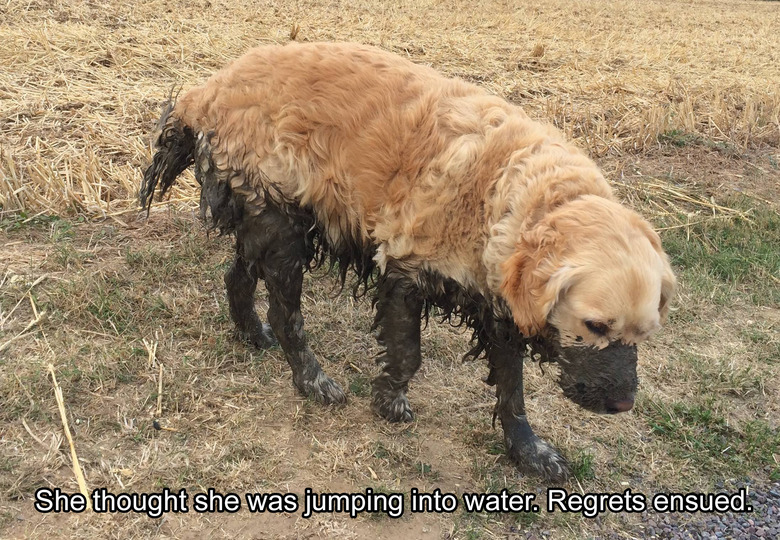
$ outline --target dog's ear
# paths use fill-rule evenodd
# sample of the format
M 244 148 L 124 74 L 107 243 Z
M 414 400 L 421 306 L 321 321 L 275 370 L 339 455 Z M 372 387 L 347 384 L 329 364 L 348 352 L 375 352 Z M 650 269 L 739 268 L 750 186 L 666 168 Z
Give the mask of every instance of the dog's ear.
M 665 269 L 662 279 L 661 296 L 659 304 L 659 311 L 662 321 L 665 321 L 667 317 L 676 286 L 676 279 L 672 271 L 668 261 L 668 257 L 663 253 Z
M 503 281 L 501 287 L 502 295 L 509 305 L 514 321 L 523 335 L 530 336 L 539 334 L 546 325 L 546 320 L 554 305 L 570 281 L 570 269 L 561 266 L 559 261 L 561 249 L 559 232 L 545 224 L 539 224 L 531 231 L 522 236 L 517 244 L 515 253 L 502 264 Z
M 660 237 L 647 223 L 643 221 L 644 229 L 643 231 L 661 259 L 663 266 L 661 281 L 661 291 L 659 303 L 659 311 L 662 322 L 666 320 L 674 293 L 676 286 L 676 279 L 671 267 L 668 256 L 663 250 Z

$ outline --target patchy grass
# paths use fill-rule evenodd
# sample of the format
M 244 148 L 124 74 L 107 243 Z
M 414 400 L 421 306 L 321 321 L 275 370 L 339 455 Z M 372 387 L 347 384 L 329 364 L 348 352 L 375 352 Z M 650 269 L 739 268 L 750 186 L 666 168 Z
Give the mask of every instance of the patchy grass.
M 594 463 L 595 456 L 587 451 L 579 451 L 570 461 L 570 469 L 575 478 L 581 481 L 592 480 L 595 478 Z
M 723 290 L 745 293 L 756 306 L 780 306 L 780 213 L 764 205 L 754 205 L 743 211 L 745 216 L 726 219 L 708 219 L 700 216 L 691 225 L 663 231 L 664 246 L 683 279 L 687 279 L 697 290 L 697 295 L 719 299 L 721 303 L 730 301 L 730 294 L 723 295 Z M 687 216 L 677 215 L 677 221 L 684 221 Z M 736 205 L 746 206 L 747 201 L 741 200 Z
M 697 145 L 706 148 L 714 150 L 728 156 L 737 157 L 740 152 L 740 148 L 730 141 L 716 140 L 709 139 L 699 134 L 687 132 L 679 129 L 673 129 L 658 135 L 658 142 L 662 145 L 670 145 L 680 148 L 688 147 Z
M 659 142 L 664 143 L 671 144 L 675 146 L 682 147 L 694 144 L 699 141 L 699 136 L 695 134 L 685 132 L 681 130 L 675 129 L 660 134 L 658 137 Z
M 722 478 L 746 474 L 758 482 L 778 478 L 780 412 L 779 225 L 777 210 L 780 149 L 778 78 L 778 11 L 758 3 L 608 3 L 601 1 L 572 5 L 561 0 L 509 8 L 501 3 L 361 1 L 337 8 L 330 2 L 288 3 L 157 0 L 143 3 L 11 2 L 0 5 L 0 25 L 6 37 L 0 60 L 0 244 L 0 343 L 14 340 L 0 358 L 0 536 L 68 538 L 236 537 L 311 538 L 497 538 L 549 532 L 555 538 L 638 536 L 638 516 L 604 516 L 599 522 L 562 514 L 406 516 L 400 520 L 322 515 L 305 521 L 296 515 L 170 515 L 160 521 L 130 516 L 40 515 L 31 510 L 34 490 L 45 485 L 77 490 L 46 366 L 53 362 L 63 391 L 68 420 L 89 486 L 136 493 L 172 489 L 235 491 L 385 491 L 543 491 L 538 479 L 521 477 L 505 458 L 500 428 L 490 425 L 495 392 L 480 381 L 487 373 L 483 362 L 460 363 L 468 336 L 432 320 L 423 333 L 423 367 L 409 389 L 417 420 L 409 425 L 389 425 L 370 414 L 370 384 L 379 350 L 370 331 L 372 316 L 368 302 L 356 302 L 321 273 L 305 277 L 304 311 L 311 342 L 329 373 L 349 391 L 350 402 L 342 409 L 324 408 L 295 394 L 280 348 L 258 351 L 235 340 L 224 299 L 223 273 L 231 261 L 232 240 L 207 236 L 189 208 L 197 201 L 197 185 L 189 172 L 173 191 L 175 210 L 156 205 L 148 222 L 136 211 L 136 192 L 149 157 L 148 137 L 169 87 L 195 85 L 219 67 L 257 43 L 347 39 L 373 44 L 474 82 L 523 106 L 533 116 L 550 119 L 597 159 L 626 202 L 650 218 L 660 230 L 681 282 L 669 325 L 640 352 L 641 387 L 634 412 L 612 417 L 592 415 L 563 400 L 554 381 L 555 369 L 526 365 L 526 398 L 531 424 L 570 458 L 576 479 L 568 488 L 592 492 L 711 490 Z M 256 301 L 260 313 L 267 309 L 262 289 Z
M 780 467 L 774 459 L 780 449 L 780 433 L 761 420 L 751 420 L 738 427 L 730 423 L 714 402 L 711 400 L 705 403 L 676 402 L 671 404 L 652 403 L 648 418 L 653 433 L 675 443 L 670 447 L 674 457 L 685 461 L 692 467 L 701 467 L 714 472 L 723 477 L 743 475 L 752 471 L 758 465 L 766 468 L 770 478 L 775 479 L 780 476 Z
M 362 374 L 356 374 L 350 377 L 349 387 L 349 391 L 356 396 L 361 397 L 369 397 L 371 394 L 371 386 L 369 378 Z
M 231 240 L 204 236 L 202 227 L 184 212 L 159 213 L 139 230 L 116 230 L 111 226 L 47 219 L 6 225 L 5 284 L 0 290 L 3 317 L 22 299 L 15 313 L 0 329 L 0 341 L 16 334 L 39 311 L 51 314 L 40 327 L 16 343 L 11 356 L 0 357 L 0 394 L 6 398 L 0 419 L 16 435 L 1 441 L 0 488 L 13 515 L 24 512 L 25 521 L 7 523 L 13 532 L 38 519 L 28 508 L 35 488 L 53 484 L 75 491 L 45 364 L 54 361 L 80 456 L 90 486 L 143 491 L 186 488 L 193 493 L 212 487 L 220 491 L 360 491 L 372 486 L 406 494 L 413 486 L 422 491 L 523 492 L 542 489 L 535 478 L 521 478 L 505 457 L 500 429 L 490 426 L 494 390 L 478 380 L 487 373 L 481 362 L 460 363 L 468 336 L 433 320 L 423 333 L 424 365 L 409 392 L 419 420 L 411 425 L 389 425 L 369 413 L 370 383 L 378 348 L 369 332 L 372 317 L 368 302 L 354 302 L 348 294 L 334 294 L 332 277 L 307 275 L 304 302 L 308 331 L 330 374 L 348 388 L 351 402 L 343 409 L 324 408 L 295 394 L 280 350 L 257 351 L 235 340 L 223 296 L 222 276 L 231 258 Z M 728 279 L 710 267 L 710 259 L 690 258 L 691 269 L 676 261 L 682 275 L 679 305 L 694 297 L 688 320 L 678 317 L 643 355 L 642 388 L 635 413 L 610 417 L 586 414 L 559 396 L 550 370 L 528 363 L 526 381 L 529 416 L 541 435 L 560 447 L 570 459 L 575 477 L 586 491 L 620 491 L 627 480 L 634 490 L 708 489 L 721 478 L 747 474 L 759 479 L 777 478 L 777 321 L 764 315 L 767 306 L 746 301 L 742 308 L 749 314 L 734 332 L 728 312 L 707 311 L 712 301 L 684 277 L 698 274 L 730 286 L 731 294 L 749 301 L 754 276 L 736 271 Z M 401 522 L 432 531 L 453 530 L 454 538 L 484 538 L 531 529 L 600 534 L 592 521 L 557 514 L 471 515 L 460 512 L 453 516 L 419 515 Z M 332 523 L 371 535 L 388 520 L 372 516 L 353 522 L 336 519 Z M 142 534 L 138 525 L 115 515 L 103 525 L 90 525 L 97 536 L 109 529 Z M 185 530 L 211 530 L 198 516 L 168 517 Z M 79 264 L 59 258 L 54 247 L 65 244 L 85 256 Z M 631 530 L 631 518 L 606 517 L 600 526 Z M 279 518 L 280 535 L 296 531 L 296 524 Z M 150 364 L 147 343 L 157 342 L 157 358 Z M 747 236 L 739 231 L 714 237 L 720 241 Z M 60 529 L 54 536 L 77 536 L 76 530 Z M 50 276 L 31 288 L 38 275 Z M 157 392 L 162 363 L 162 393 Z M 159 394 L 162 414 L 156 412 Z

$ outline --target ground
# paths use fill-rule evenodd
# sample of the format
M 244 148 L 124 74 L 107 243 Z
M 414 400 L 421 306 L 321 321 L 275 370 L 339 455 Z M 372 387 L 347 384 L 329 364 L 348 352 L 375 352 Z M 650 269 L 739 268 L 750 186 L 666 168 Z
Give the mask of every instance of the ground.
M 352 40 L 377 45 L 483 86 L 562 128 L 597 160 L 624 202 L 648 217 L 661 234 L 681 283 L 668 325 L 640 351 L 640 391 L 634 411 L 616 416 L 591 415 L 563 398 L 555 382 L 556 368 L 527 362 L 526 396 L 531 423 L 572 461 L 576 477 L 564 487 L 571 492 L 717 492 L 739 483 L 761 486 L 780 479 L 780 217 L 776 201 L 780 200 L 780 36 L 780 13 L 775 2 L 552 2 L 519 6 L 503 2 L 199 2 L 8 2 L 0 6 L 0 240 L 0 534 L 5 538 L 154 538 L 446 538 L 646 536 L 647 515 L 608 512 L 593 520 L 576 513 L 409 513 L 409 492 L 534 492 L 542 502 L 547 487 L 536 478 L 521 476 L 504 457 L 500 431 L 491 425 L 494 398 L 484 361 L 462 362 L 469 335 L 433 319 L 423 333 L 423 366 L 409 390 L 417 416 L 412 424 L 392 425 L 369 413 L 370 383 L 379 349 L 371 333 L 371 301 L 354 299 L 323 271 L 305 277 L 304 310 L 313 347 L 330 375 L 350 391 L 344 408 L 326 408 L 295 394 L 281 350 L 258 351 L 234 338 L 221 279 L 232 258 L 232 239 L 208 234 L 196 216 L 194 180 L 189 172 L 168 202 L 155 207 L 148 218 L 136 208 L 135 194 L 151 155 L 148 135 L 171 88 L 192 86 L 253 44 L 289 41 Z M 177 490 L 247 493 L 362 492 L 405 493 L 405 516 L 324 514 L 170 513 L 156 519 L 137 514 L 41 514 L 32 505 L 38 488 L 80 491 L 48 364 L 52 365 L 62 392 L 65 417 L 88 489 L 143 493 Z

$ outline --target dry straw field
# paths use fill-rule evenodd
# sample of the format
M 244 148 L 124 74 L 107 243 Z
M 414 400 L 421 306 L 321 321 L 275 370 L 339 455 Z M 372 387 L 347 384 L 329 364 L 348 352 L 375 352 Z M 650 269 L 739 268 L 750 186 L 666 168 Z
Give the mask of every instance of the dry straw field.
M 491 426 L 492 389 L 479 380 L 488 373 L 483 362 L 460 363 L 468 336 L 434 321 L 423 331 L 423 367 L 410 389 L 418 414 L 414 424 L 392 426 L 369 413 L 369 393 L 378 347 L 370 333 L 370 305 L 334 291 L 332 278 L 318 274 L 306 276 L 304 306 L 313 345 L 331 375 L 349 389 L 350 404 L 334 411 L 297 396 L 279 348 L 260 353 L 233 338 L 221 281 L 233 249 L 229 239 L 207 236 L 194 211 L 197 194 L 191 173 L 147 219 L 138 211 L 135 193 L 151 154 L 148 135 L 172 86 L 191 87 L 252 45 L 287 41 L 350 40 L 376 45 L 480 85 L 562 128 L 599 162 L 625 202 L 646 215 L 660 231 L 679 276 L 680 289 L 668 327 L 640 351 L 641 389 L 634 412 L 607 417 L 586 413 L 564 399 L 554 381 L 556 369 L 527 364 L 526 401 L 539 432 L 570 457 L 576 476 L 566 487 L 577 492 L 715 491 L 746 482 L 760 486 L 780 479 L 780 215 L 780 6 L 777 2 L 716 0 L 672 1 L 351 1 L 154 0 L 149 2 L 0 0 L 0 538 L 407 538 L 644 537 L 651 516 L 608 513 L 593 521 L 576 514 L 408 514 L 396 521 L 382 515 L 347 516 L 340 514 L 169 514 L 159 520 L 136 514 L 39 514 L 31 506 L 36 488 L 80 489 L 63 425 L 68 425 L 86 488 L 123 492 L 187 491 L 290 492 L 432 491 L 465 492 L 544 492 L 537 479 L 520 476 L 504 458 L 500 432 Z M 63 399 L 59 407 L 48 365 L 52 365 Z M 695 530 L 697 516 L 681 515 L 677 520 Z

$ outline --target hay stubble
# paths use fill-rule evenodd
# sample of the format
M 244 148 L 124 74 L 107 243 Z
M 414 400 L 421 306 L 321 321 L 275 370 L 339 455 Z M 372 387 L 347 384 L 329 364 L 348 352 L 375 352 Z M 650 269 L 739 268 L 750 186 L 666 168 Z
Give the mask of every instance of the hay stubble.
M 696 223 L 710 219 L 748 223 L 755 214 L 724 196 L 737 189 L 772 207 L 778 197 L 780 41 L 780 13 L 771 2 L 552 2 L 518 5 L 502 2 L 251 2 L 247 1 L 53 2 L 9 0 L 0 4 L 0 221 L 0 343 L 10 342 L 0 358 L 0 522 L 4 537 L 45 536 L 68 538 L 233 536 L 237 538 L 396 537 L 504 537 L 526 526 L 514 517 L 421 515 L 399 521 L 342 517 L 177 515 L 154 521 L 142 516 L 41 516 L 30 510 L 34 488 L 53 485 L 74 493 L 78 487 L 45 365 L 54 364 L 87 485 L 118 491 L 159 491 L 160 487 L 246 491 L 360 491 L 367 487 L 389 491 L 441 489 L 447 491 L 536 490 L 536 480 L 521 478 L 501 455 L 501 435 L 489 425 L 493 392 L 479 380 L 487 372 L 482 362 L 460 364 L 467 339 L 462 333 L 433 321 L 423 334 L 424 363 L 410 390 L 419 419 L 411 425 L 390 425 L 369 414 L 367 390 L 378 348 L 370 333 L 370 306 L 333 293 L 331 278 L 307 277 L 304 305 L 313 345 L 331 375 L 352 392 L 345 409 L 324 409 L 294 394 L 280 350 L 258 352 L 233 339 L 221 279 L 231 256 L 230 240 L 206 236 L 191 209 L 197 200 L 196 181 L 188 172 L 172 193 L 175 211 L 162 204 L 145 223 L 136 207 L 136 192 L 150 155 L 148 137 L 171 87 L 191 87 L 252 45 L 289 40 L 353 40 L 377 45 L 483 86 L 556 123 L 598 159 L 625 199 L 665 229 L 696 234 Z M 778 428 L 778 364 L 766 361 L 743 377 L 758 355 L 777 347 L 777 306 L 755 306 L 741 298 L 724 309 L 685 279 L 673 323 L 643 351 L 642 388 L 635 413 L 608 418 L 583 412 L 560 397 L 552 375 L 527 364 L 527 403 L 533 423 L 587 472 L 580 481 L 585 491 L 697 488 L 709 489 L 719 473 L 701 469 L 694 453 L 685 458 L 671 453 L 696 441 L 667 440 L 655 433 L 652 422 L 677 410 L 670 404 L 711 399 L 715 410 L 738 430 L 756 418 Z M 562 537 L 603 534 L 611 528 L 637 535 L 637 517 L 610 515 L 598 522 L 554 514 L 540 517 L 542 527 Z M 747 469 L 760 478 L 769 473 L 758 461 Z

